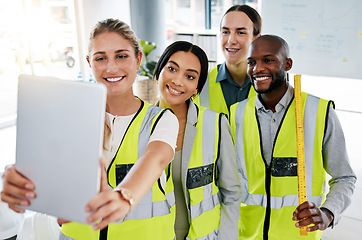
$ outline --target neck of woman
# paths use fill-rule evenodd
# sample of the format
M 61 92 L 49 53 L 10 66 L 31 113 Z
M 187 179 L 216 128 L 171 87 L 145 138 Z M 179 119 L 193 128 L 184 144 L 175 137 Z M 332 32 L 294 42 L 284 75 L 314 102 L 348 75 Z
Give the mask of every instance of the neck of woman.
M 131 115 L 137 112 L 141 105 L 141 101 L 133 96 L 133 94 L 126 94 L 128 95 L 116 96 L 107 96 L 106 111 L 111 114 L 117 116 L 126 116 Z

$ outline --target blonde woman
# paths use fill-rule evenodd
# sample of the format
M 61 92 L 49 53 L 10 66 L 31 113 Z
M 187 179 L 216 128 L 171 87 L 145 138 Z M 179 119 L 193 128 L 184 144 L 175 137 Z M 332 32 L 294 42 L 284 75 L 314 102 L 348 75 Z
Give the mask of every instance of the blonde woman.
M 173 223 L 174 219 L 174 201 L 172 179 L 167 177 L 164 170 L 173 158 L 178 128 L 178 121 L 171 111 L 162 109 L 144 102 L 133 95 L 132 85 L 135 80 L 140 64 L 142 56 L 136 36 L 127 24 L 118 20 L 107 19 L 97 24 L 90 35 L 89 52 L 87 60 L 97 82 L 104 84 L 107 88 L 106 121 L 104 149 L 106 171 L 103 173 L 101 191 L 84 208 L 90 213 L 86 221 L 94 226 L 63 221 L 60 239 L 158 239 L 174 239 Z M 4 189 L 1 195 L 3 201 L 7 202 L 12 209 L 18 212 L 23 212 L 16 205 L 30 205 L 32 198 L 36 197 L 36 190 L 33 183 L 18 173 L 15 168 L 11 167 L 7 169 L 4 175 Z

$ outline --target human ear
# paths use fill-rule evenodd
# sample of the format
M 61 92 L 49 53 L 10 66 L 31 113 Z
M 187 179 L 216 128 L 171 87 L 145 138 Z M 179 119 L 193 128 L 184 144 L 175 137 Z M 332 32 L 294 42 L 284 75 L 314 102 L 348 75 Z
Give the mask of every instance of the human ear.
M 87 55 L 86 58 L 87 61 L 90 68 L 91 68 L 91 65 L 89 55 Z
M 141 62 L 143 54 L 143 52 L 141 51 L 139 51 L 136 57 L 137 59 L 138 69 L 139 69 Z
M 196 88 L 193 93 L 193 96 L 196 96 L 198 93 L 198 89 Z
M 291 58 L 287 58 L 284 65 L 284 70 L 287 71 L 288 71 L 292 68 L 293 62 Z
M 253 37 L 253 41 L 259 37 L 261 36 L 260 32 L 258 35 L 254 36 Z

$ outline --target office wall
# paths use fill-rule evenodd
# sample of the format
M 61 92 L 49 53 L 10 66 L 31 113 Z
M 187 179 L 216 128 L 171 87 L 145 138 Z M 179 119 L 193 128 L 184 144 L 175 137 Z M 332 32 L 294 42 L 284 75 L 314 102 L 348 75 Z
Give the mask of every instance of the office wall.
M 82 0 L 83 8 L 84 20 L 85 32 L 88 36 L 94 25 L 100 20 L 108 18 L 116 18 L 121 20 L 129 24 L 130 24 L 130 0 L 100 0 L 102 1 L 96 0 Z
M 293 72 L 318 76 L 325 76 L 349 78 L 362 79 L 358 69 L 362 66 L 362 2 L 357 0 L 263 0 L 261 13 L 263 18 L 263 34 L 269 33 L 278 35 L 284 38 L 290 46 L 292 56 L 294 61 Z

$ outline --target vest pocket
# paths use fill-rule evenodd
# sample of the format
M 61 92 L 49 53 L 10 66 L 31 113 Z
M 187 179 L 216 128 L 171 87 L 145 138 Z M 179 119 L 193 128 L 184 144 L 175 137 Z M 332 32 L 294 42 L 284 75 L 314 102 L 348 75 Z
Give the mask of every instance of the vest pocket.
M 122 181 L 130 170 L 134 164 L 120 164 L 115 166 L 116 181 L 116 185 L 117 185 L 122 182 Z
M 213 173 L 214 163 L 211 164 L 199 167 L 193 168 L 188 169 L 187 178 L 187 188 L 190 189 L 196 188 L 207 185 L 213 181 Z
M 297 158 L 292 157 L 286 158 L 280 158 L 274 157 L 271 166 L 271 170 L 272 176 L 277 177 L 296 176 L 297 176 Z

